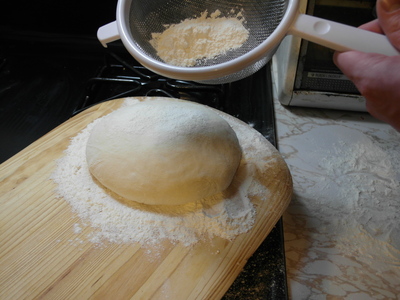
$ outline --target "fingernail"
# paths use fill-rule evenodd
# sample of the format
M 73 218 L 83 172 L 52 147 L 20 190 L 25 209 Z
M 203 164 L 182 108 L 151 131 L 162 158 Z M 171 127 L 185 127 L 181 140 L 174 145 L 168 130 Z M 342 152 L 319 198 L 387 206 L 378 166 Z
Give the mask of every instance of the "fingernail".
M 384 10 L 389 13 L 399 10 L 400 10 L 400 0 L 381 0 L 381 5 L 383 9 Z

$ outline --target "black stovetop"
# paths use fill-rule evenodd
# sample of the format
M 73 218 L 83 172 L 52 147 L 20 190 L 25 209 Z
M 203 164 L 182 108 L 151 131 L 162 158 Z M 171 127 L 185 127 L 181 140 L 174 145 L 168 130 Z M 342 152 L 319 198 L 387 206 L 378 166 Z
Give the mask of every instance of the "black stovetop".
M 198 102 L 226 112 L 252 125 L 274 144 L 274 124 L 273 111 L 270 94 L 268 67 L 248 78 L 228 84 L 220 85 L 206 85 L 185 81 L 169 79 L 153 73 L 141 66 L 131 57 L 120 43 L 115 43 L 107 49 L 102 48 L 97 40 L 66 36 L 45 36 L 41 34 L 29 34 L 14 32 L 9 35 L 4 35 L 0 42 L 0 138 L 9 142 L 0 148 L 0 162 L 2 162 L 75 114 L 88 107 L 103 101 L 130 96 L 168 96 Z
M 0 138 L 2 142 L 0 150 L 0 164 L 42 136 L 74 115 L 91 106 L 101 102 L 128 96 L 165 96 L 194 101 L 213 107 L 232 115 L 251 125 L 276 146 L 273 105 L 271 91 L 271 79 L 268 65 L 253 75 L 237 82 L 221 85 L 207 85 L 184 81 L 168 79 L 153 73 L 140 66 L 126 51 L 120 42 L 113 42 L 107 50 L 101 46 L 89 28 L 84 34 L 76 34 L 77 28 L 64 33 L 56 26 L 51 30 L 38 30 L 33 26 L 12 24 L 14 19 L 9 18 L 0 22 Z M 227 293 L 224 299 L 287 299 L 287 294 L 282 221 L 279 221 L 268 237 L 249 260 L 244 269 Z M 98 27 L 107 21 L 107 17 L 97 19 Z

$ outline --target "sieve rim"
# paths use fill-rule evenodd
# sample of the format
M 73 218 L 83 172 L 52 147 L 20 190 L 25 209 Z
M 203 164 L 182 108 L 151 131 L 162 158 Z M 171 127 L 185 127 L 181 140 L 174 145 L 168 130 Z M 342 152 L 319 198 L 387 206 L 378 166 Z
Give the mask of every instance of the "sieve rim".
M 129 11 L 132 0 L 118 0 L 117 11 L 116 17 L 118 29 L 121 40 L 128 51 L 140 64 L 152 71 L 165 77 L 183 80 L 198 81 L 211 80 L 221 78 L 239 72 L 257 62 L 276 50 L 282 40 L 288 33 L 292 23 L 294 22 L 298 13 L 299 0 L 288 0 L 287 7 L 281 21 L 268 38 L 259 45 L 248 52 L 229 61 L 209 66 L 191 67 L 174 66 L 155 59 L 145 54 L 134 42 L 130 32 L 129 21 Z

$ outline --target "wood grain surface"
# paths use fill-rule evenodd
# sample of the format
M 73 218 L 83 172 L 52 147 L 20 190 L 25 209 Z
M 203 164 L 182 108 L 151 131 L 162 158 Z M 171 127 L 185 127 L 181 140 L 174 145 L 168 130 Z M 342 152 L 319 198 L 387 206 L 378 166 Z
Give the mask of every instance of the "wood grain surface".
M 252 230 L 239 236 L 231 242 L 217 237 L 210 242 L 200 242 L 191 247 L 166 242 L 153 252 L 158 255 L 149 255 L 149 249 L 143 249 L 137 244 L 125 245 L 109 244 L 99 247 L 79 237 L 89 235 L 91 228 L 87 227 L 78 234 L 74 232 L 75 216 L 68 203 L 54 194 L 55 184 L 50 178 L 56 163 L 70 143 L 70 138 L 74 136 L 94 120 L 118 108 L 125 99 L 118 99 L 95 106 L 77 115 L 53 130 L 5 162 L 0 165 L 0 244 L 0 299 L 175 299 L 218 299 L 222 297 L 240 272 L 248 259 L 263 241 L 284 212 L 291 198 L 292 192 L 291 176 L 285 163 L 277 151 L 270 145 L 273 152 L 273 164 L 269 163 L 268 174 L 264 174 L 263 183 L 271 193 L 268 201 L 261 201 L 255 196 L 252 200 L 257 210 L 256 222 Z

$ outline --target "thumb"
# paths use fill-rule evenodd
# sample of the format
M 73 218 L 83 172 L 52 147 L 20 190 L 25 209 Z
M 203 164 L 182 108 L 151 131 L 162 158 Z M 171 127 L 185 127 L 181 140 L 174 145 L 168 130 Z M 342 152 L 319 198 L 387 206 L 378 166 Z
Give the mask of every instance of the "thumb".
M 379 20 L 379 23 L 383 31 L 386 35 L 394 47 L 400 50 L 400 0 L 377 0 L 377 12 Z

